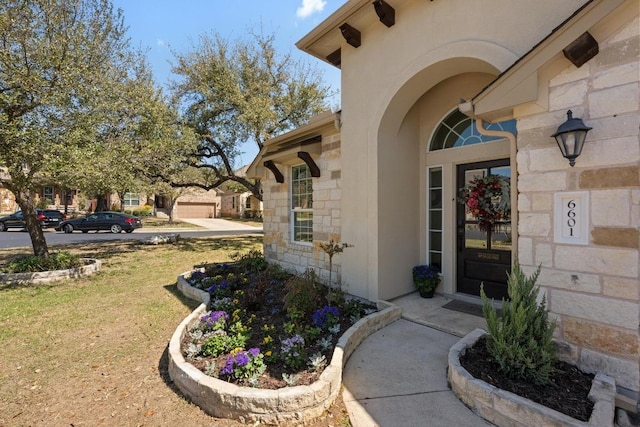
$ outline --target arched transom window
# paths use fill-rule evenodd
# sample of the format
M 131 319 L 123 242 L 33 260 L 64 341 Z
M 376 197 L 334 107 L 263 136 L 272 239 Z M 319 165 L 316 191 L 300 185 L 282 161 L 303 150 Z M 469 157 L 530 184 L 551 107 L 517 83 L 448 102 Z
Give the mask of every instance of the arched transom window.
M 475 120 L 467 116 L 456 109 L 445 118 L 439 125 L 434 134 L 429 146 L 429 151 L 432 151 L 465 146 L 497 140 L 502 138 L 489 136 L 481 135 L 476 128 Z M 489 130 L 508 131 L 514 134 L 516 133 L 516 120 L 509 120 L 497 123 L 486 123 L 485 128 Z

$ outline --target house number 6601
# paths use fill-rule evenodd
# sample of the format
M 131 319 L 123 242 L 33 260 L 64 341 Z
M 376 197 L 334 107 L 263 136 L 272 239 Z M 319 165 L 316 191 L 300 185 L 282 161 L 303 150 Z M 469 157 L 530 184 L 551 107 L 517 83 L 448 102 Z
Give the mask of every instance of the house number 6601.
M 557 243 L 587 245 L 589 240 L 589 191 L 576 191 L 574 192 L 559 192 L 554 194 L 554 241 Z
M 576 209 L 576 204 L 574 199 L 572 199 L 568 201 L 567 206 L 568 209 L 567 214 L 568 219 L 567 220 L 567 225 L 569 228 L 569 234 L 572 238 L 574 235 L 574 228 L 576 224 L 576 214 L 575 207 Z

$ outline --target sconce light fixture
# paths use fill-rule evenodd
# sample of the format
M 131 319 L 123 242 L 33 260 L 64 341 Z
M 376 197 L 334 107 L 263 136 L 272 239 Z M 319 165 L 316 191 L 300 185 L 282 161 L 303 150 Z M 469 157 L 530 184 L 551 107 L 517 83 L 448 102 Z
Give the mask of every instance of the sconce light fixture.
M 567 113 L 567 120 L 559 126 L 555 134 L 551 135 L 556 139 L 558 146 L 561 151 L 563 156 L 568 159 L 571 167 L 575 166 L 575 160 L 581 153 L 588 131 L 592 129 L 591 127 L 587 127 L 580 118 L 573 118 L 571 109 Z

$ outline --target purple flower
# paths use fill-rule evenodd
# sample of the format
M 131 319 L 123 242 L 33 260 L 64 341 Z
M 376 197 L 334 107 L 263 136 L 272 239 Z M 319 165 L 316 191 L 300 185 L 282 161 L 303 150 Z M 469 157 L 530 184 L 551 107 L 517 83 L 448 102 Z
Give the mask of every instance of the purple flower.
M 227 313 L 223 311 L 213 311 L 205 315 L 200 318 L 200 321 L 205 324 L 206 327 L 213 327 L 221 321 L 225 321 L 230 317 Z
M 220 373 L 224 375 L 230 375 L 233 373 L 234 369 L 234 365 L 235 357 L 231 356 L 227 358 L 225 366 L 221 369 Z
M 304 345 L 304 338 L 297 334 L 290 338 L 283 340 L 282 343 L 281 349 L 283 353 L 288 353 L 298 344 Z
M 413 267 L 412 271 L 414 280 L 419 282 L 423 282 L 428 280 L 432 280 L 438 278 L 439 269 L 433 265 L 421 265 Z
M 206 277 L 206 274 L 204 272 L 200 271 L 195 271 L 190 275 L 189 282 L 194 283 L 196 283 L 205 277 Z
M 249 357 L 247 353 L 245 352 L 240 352 L 236 355 L 235 360 L 235 362 L 236 366 L 240 367 L 245 366 L 249 363 Z
M 338 308 L 330 306 L 326 306 L 322 308 L 315 311 L 313 315 L 312 320 L 313 324 L 317 327 L 322 328 L 327 321 L 331 318 L 336 318 L 339 314 Z
M 248 353 L 253 357 L 255 357 L 259 355 L 260 353 L 260 349 L 258 348 L 252 348 L 248 350 Z

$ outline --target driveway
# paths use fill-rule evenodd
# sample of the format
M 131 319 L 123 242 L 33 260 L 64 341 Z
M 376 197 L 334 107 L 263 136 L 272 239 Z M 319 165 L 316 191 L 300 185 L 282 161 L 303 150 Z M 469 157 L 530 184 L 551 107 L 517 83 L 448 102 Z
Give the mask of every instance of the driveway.
M 208 218 L 204 219 L 198 218 L 192 218 L 186 219 L 180 218 L 181 221 L 190 223 L 214 231 L 239 231 L 258 232 L 262 231 L 262 227 L 256 227 L 240 222 L 227 220 L 216 218 Z

